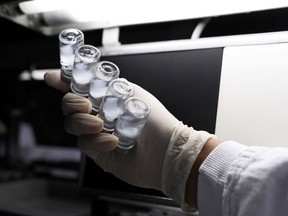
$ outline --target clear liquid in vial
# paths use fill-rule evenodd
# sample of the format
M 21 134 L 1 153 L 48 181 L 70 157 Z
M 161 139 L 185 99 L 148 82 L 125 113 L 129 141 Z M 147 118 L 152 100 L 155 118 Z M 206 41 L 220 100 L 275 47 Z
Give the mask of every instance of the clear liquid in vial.
M 98 112 L 103 98 L 106 94 L 110 81 L 119 77 L 119 72 L 120 74 L 119 68 L 114 63 L 107 61 L 100 61 L 102 62 L 98 63 L 92 76 L 90 83 L 89 94 L 88 99 L 91 101 L 94 112 Z
M 101 109 L 101 114 L 99 111 L 99 115 L 104 116 L 105 120 L 112 122 L 116 120 L 122 111 L 122 106 L 119 102 L 119 99 L 112 96 L 107 96 L 109 97 L 105 97 L 103 102 L 103 106 Z
M 130 118 L 132 117 L 126 116 L 120 116 L 118 120 L 116 125 L 115 132 L 119 138 L 123 137 L 135 140 L 140 134 L 145 124 L 146 120 L 147 119 L 137 120 Z
M 71 28 L 73 29 L 66 29 L 59 33 L 59 52 L 60 56 L 61 72 L 61 76 L 64 81 L 70 83 L 71 79 L 72 72 L 75 55 L 75 51 L 76 49 L 84 44 L 84 35 L 80 30 Z
M 73 65 L 74 61 L 74 50 L 72 46 L 63 46 L 61 47 L 60 48 L 60 62 L 62 66 L 64 69 L 68 69 L 72 70 Z
M 90 95 L 94 98 L 102 98 L 106 93 L 108 86 L 107 81 L 102 80 L 98 79 L 92 79 L 90 85 Z
M 119 138 L 118 143 L 116 150 L 120 151 L 121 152 L 126 153 L 131 150 L 130 149 L 134 147 L 136 140 L 140 135 L 145 125 L 147 120 L 150 113 L 150 106 L 143 100 L 139 98 L 135 97 L 131 97 L 125 102 L 124 109 L 123 113 L 119 116 L 115 127 L 114 135 L 115 135 Z
M 93 67 L 96 65 L 100 58 L 101 54 L 99 50 L 95 47 L 90 45 L 83 45 L 78 48 L 75 52 L 74 66 L 72 71 L 71 84 L 71 90 L 75 93 L 82 96 L 88 96 L 89 91 L 90 81 L 92 77 L 93 71 Z
M 90 70 L 89 65 L 80 64 L 75 63 L 74 68 L 75 66 L 75 70 L 73 72 L 73 77 L 74 83 L 76 83 L 80 85 L 83 85 L 89 83 L 91 79 L 92 75 L 91 68 Z
M 129 97 L 133 95 L 134 91 L 132 86 L 126 79 L 122 78 L 118 78 L 113 80 L 109 83 L 109 85 L 106 94 L 103 98 L 99 109 L 99 116 L 104 122 L 104 130 L 112 132 L 116 123 L 118 116 L 123 112 L 123 108 L 125 100 Z
M 104 131 L 110 132 L 114 131 L 114 127 L 116 123 L 118 117 L 121 113 L 123 104 L 120 103 L 119 98 L 117 98 L 113 96 L 106 96 L 108 97 L 104 97 L 100 107 L 99 110 L 98 116 L 104 121 Z

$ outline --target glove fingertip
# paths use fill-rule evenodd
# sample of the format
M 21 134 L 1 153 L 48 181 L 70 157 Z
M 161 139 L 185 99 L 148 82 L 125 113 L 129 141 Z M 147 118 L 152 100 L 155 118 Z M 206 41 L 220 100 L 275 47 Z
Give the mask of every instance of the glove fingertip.
M 106 152 L 113 151 L 116 147 L 118 143 L 118 138 L 115 136 L 111 134 L 105 133 L 99 133 L 101 134 L 85 135 L 81 135 L 79 136 L 77 144 L 80 149 L 90 157 L 93 158 L 94 155 L 99 152 Z
M 116 135 L 102 133 L 103 137 L 102 135 L 101 141 L 102 143 L 103 144 L 99 145 L 99 149 L 101 149 L 101 151 L 106 152 L 114 150 L 117 146 L 118 142 L 118 137 L 114 136 Z
M 62 80 L 61 77 L 60 71 L 55 71 L 51 70 L 46 72 L 43 77 L 47 85 L 63 92 L 68 92 L 70 88 L 70 85 Z
M 72 93 L 66 93 L 66 95 L 62 98 L 61 107 L 63 114 L 66 115 L 66 116 L 71 114 L 80 112 L 81 113 L 91 113 L 92 111 L 92 105 L 90 101 L 88 99 Z
M 117 147 L 119 139 L 117 136 L 113 135 L 111 137 L 111 142 L 112 140 L 111 145 L 113 144 L 113 149 L 111 150 L 113 150 Z

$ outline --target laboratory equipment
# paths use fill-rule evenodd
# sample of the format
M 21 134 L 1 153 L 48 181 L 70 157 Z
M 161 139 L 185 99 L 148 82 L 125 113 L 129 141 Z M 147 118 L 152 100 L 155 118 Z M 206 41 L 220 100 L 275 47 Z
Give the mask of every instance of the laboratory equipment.
M 119 116 L 117 120 L 113 134 L 119 138 L 118 143 L 116 150 L 122 153 L 126 153 L 130 151 L 136 144 L 136 140 L 140 135 L 142 131 L 150 113 L 150 107 L 146 101 L 137 97 L 129 97 L 125 102 L 124 106 L 123 111 Z
M 108 132 L 112 132 L 116 123 L 118 117 L 121 113 L 123 109 L 124 103 L 127 98 L 133 95 L 134 91 L 132 86 L 126 79 L 122 78 L 117 78 L 119 79 L 114 79 L 109 83 L 107 91 L 105 96 L 103 97 L 102 102 L 99 108 L 99 112 L 98 115 L 104 122 L 104 131 Z
M 71 78 L 72 70 L 74 62 L 75 51 L 76 49 L 84 44 L 84 35 L 80 30 L 72 28 L 68 29 L 66 29 L 59 33 L 59 48 L 60 54 L 61 74 L 62 80 L 69 83 L 71 82 Z
M 90 83 L 90 86 L 88 98 L 91 101 L 92 105 L 93 111 L 97 113 L 101 104 L 102 100 L 105 95 L 107 91 L 108 87 L 110 81 L 119 77 L 120 71 L 116 64 L 113 63 L 109 61 L 100 61 L 94 68 L 92 76 Z
M 100 60 L 101 53 L 100 52 L 96 47 L 89 45 L 81 45 L 75 52 L 75 57 L 71 80 L 71 91 L 75 93 L 82 96 L 87 97 L 88 95 L 91 77 L 92 78 L 94 67 Z

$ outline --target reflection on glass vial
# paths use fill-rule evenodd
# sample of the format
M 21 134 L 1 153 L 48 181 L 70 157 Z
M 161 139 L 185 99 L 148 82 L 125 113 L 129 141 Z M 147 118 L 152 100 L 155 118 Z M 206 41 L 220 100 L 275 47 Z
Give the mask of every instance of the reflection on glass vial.
M 90 84 L 90 87 L 88 99 L 91 101 L 94 112 L 98 112 L 101 102 L 107 91 L 109 82 L 114 79 L 118 78 L 120 73 L 120 71 L 118 67 L 113 63 L 109 61 L 101 61 L 95 66 Z
M 100 106 L 98 115 L 104 122 L 104 131 L 111 132 L 113 131 L 118 117 L 121 113 L 122 112 L 124 103 L 127 98 L 133 95 L 133 88 L 131 84 L 125 79 L 123 78 L 113 79 L 109 84 L 108 89 L 105 96 L 103 97 L 102 102 Z
M 112 133 L 119 138 L 118 143 L 116 150 L 123 153 L 127 153 L 129 151 L 135 146 L 136 140 L 140 135 L 142 131 L 150 113 L 150 106 L 143 100 L 139 98 L 135 97 L 131 97 L 127 99 L 124 105 L 124 109 L 122 114 L 120 114 L 116 123 L 114 133 Z
M 100 59 L 101 54 L 99 50 L 95 47 L 90 45 L 83 45 L 78 48 L 75 52 L 75 57 L 71 80 L 71 90 L 75 93 L 82 96 L 88 96 L 90 81 L 92 77 L 93 72 L 93 68 Z
M 72 28 L 70 29 L 66 29 L 59 33 L 59 47 L 60 55 L 61 73 L 62 79 L 66 82 L 70 83 L 71 79 L 72 70 L 74 62 L 74 57 L 75 51 L 78 47 L 83 45 L 84 43 L 84 35 L 81 31 L 77 29 Z

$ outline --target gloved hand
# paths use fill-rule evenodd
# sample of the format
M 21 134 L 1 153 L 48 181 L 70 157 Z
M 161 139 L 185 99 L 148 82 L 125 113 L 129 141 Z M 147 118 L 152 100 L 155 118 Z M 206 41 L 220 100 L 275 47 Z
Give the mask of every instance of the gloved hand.
M 144 99 L 151 106 L 151 111 L 146 124 L 140 136 L 137 140 L 137 144 L 131 151 L 126 154 L 122 154 L 114 150 L 117 144 L 117 138 L 111 134 L 101 132 L 103 125 L 103 121 L 96 116 L 90 115 L 91 110 L 91 105 L 88 99 L 68 92 L 63 98 L 62 103 L 62 112 L 67 116 L 65 124 L 67 132 L 74 134 L 78 136 L 78 145 L 81 150 L 91 158 L 103 169 L 130 184 L 146 188 L 153 188 L 162 191 L 181 205 L 182 209 L 186 211 L 192 210 L 185 202 L 185 193 L 186 183 L 193 164 L 199 152 L 208 139 L 215 136 L 203 131 L 197 131 L 192 128 L 185 125 L 171 114 L 160 102 L 157 98 L 136 84 L 132 84 L 134 88 L 134 96 Z M 45 73 L 45 80 L 47 84 L 59 90 L 68 91 L 69 87 L 61 82 L 60 73 L 55 71 Z

